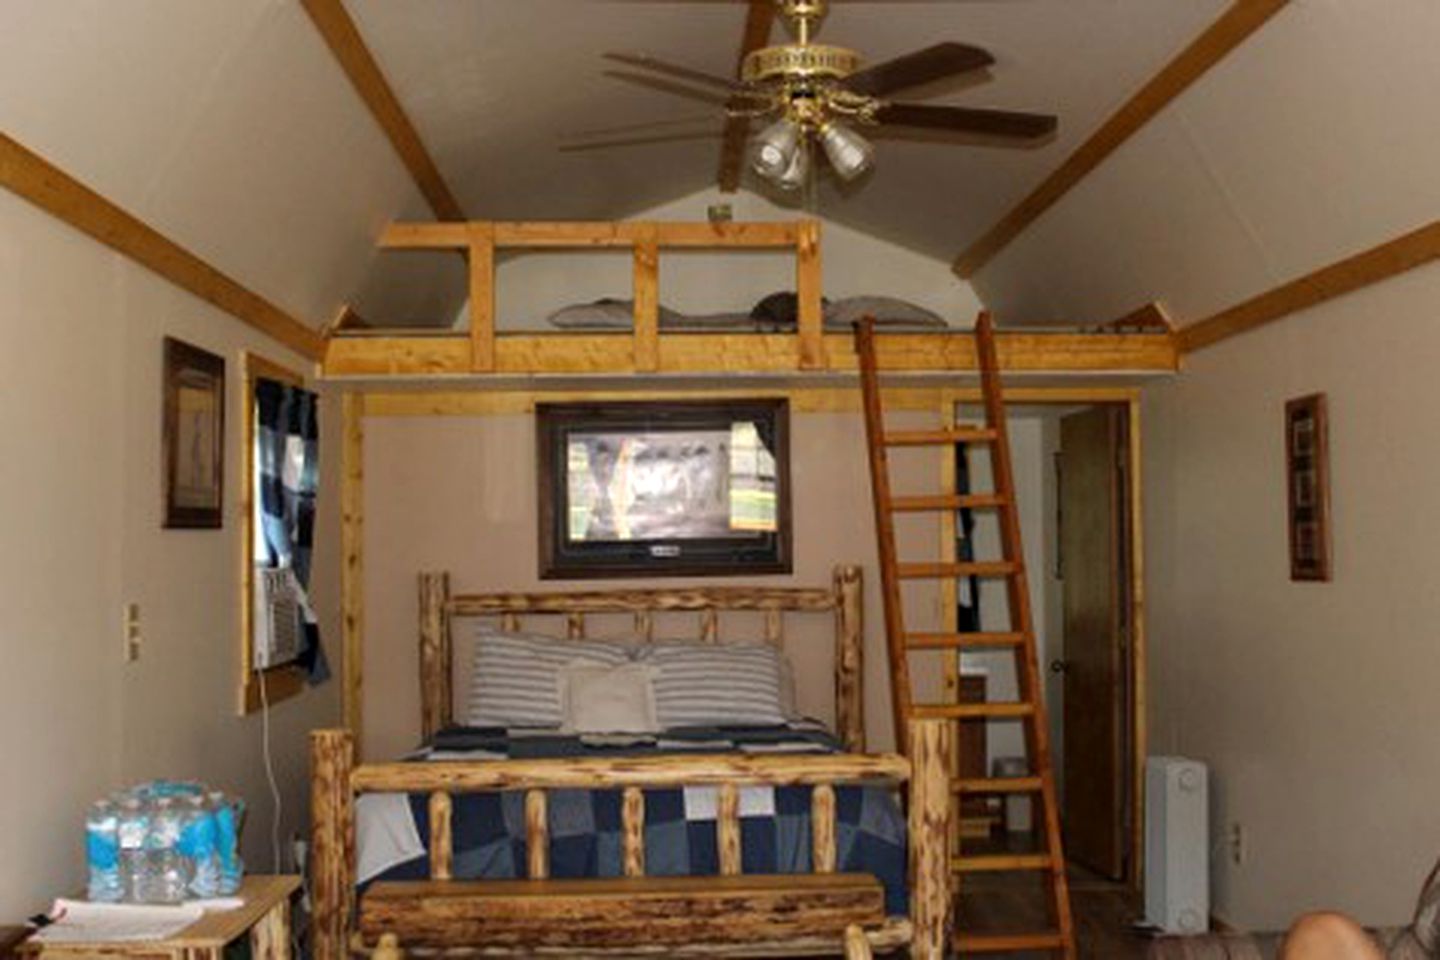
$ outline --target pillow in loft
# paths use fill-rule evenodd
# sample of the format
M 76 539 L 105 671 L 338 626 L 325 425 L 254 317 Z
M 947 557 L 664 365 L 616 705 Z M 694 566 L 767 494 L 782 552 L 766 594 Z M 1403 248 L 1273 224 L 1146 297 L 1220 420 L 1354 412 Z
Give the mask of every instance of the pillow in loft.
M 637 661 L 655 668 L 654 693 L 659 725 L 664 729 L 691 726 L 770 726 L 785 723 L 786 716 L 782 700 L 782 655 L 771 644 L 715 644 L 687 642 L 658 642 L 642 650 Z
M 463 721 L 470 726 L 535 727 L 560 727 L 563 720 L 559 678 L 561 670 L 571 663 L 605 667 L 620 665 L 630 660 L 630 648 L 620 644 L 601 641 L 572 641 L 536 634 L 506 632 L 483 626 L 476 631 L 476 647 Z
M 773 331 L 787 331 L 795 329 L 798 324 L 798 295 L 791 291 L 782 291 L 768 295 L 757 302 L 750 312 L 750 317 L 760 332 Z M 828 300 L 822 299 L 822 307 L 828 306 Z
M 597 666 L 574 662 L 561 669 L 559 677 L 563 715 L 562 732 L 583 734 L 604 734 L 621 733 L 636 734 L 655 733 L 659 730 L 653 690 L 654 667 L 646 664 L 629 662 L 616 666 Z
M 884 296 L 855 296 L 837 300 L 826 305 L 824 319 L 827 327 L 842 327 L 848 330 L 857 322 L 867 316 L 874 316 L 878 326 L 893 326 L 939 328 L 945 328 L 949 326 L 941 316 L 923 307 L 902 299 Z
M 590 303 L 574 304 L 562 308 L 549 315 L 547 321 L 553 326 L 564 329 L 630 329 L 633 325 L 633 301 L 603 298 Z

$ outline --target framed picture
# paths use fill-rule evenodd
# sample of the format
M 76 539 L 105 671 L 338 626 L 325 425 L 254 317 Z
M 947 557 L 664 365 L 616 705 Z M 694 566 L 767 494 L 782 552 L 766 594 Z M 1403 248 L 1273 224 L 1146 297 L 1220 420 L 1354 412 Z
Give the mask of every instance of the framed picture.
M 164 528 L 222 528 L 224 449 L 225 364 L 223 358 L 167 336 L 164 342 L 163 409 L 162 424 Z
M 1330 507 L 1328 465 L 1328 428 L 1325 394 L 1313 394 L 1287 401 L 1285 411 L 1288 519 L 1291 579 L 1299 581 L 1329 581 L 1331 577 Z
M 788 441 L 788 404 L 784 399 L 764 400 L 554 404 L 537 404 L 537 426 L 540 578 L 547 579 L 650 576 L 787 573 L 792 570 Z

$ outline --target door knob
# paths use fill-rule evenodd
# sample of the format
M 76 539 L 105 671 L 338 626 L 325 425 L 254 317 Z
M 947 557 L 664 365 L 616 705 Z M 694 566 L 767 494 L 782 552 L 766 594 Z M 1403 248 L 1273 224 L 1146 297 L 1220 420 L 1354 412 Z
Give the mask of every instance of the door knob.
M 1055 674 L 1065 674 L 1068 670 L 1068 663 L 1062 659 L 1055 659 L 1050 662 L 1049 667 L 1050 671 Z

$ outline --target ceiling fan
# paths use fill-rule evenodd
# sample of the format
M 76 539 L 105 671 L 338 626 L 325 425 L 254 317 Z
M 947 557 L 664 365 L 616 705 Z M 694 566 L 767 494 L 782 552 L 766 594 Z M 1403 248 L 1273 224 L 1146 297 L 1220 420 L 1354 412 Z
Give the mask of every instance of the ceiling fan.
M 765 179 L 788 191 L 800 188 L 810 173 L 811 144 L 817 141 L 840 179 L 852 180 L 874 166 L 874 148 L 855 127 L 900 127 L 962 132 L 1021 143 L 1042 139 L 1055 131 L 1058 119 L 1051 115 L 965 107 L 889 101 L 890 94 L 985 68 L 996 62 L 991 54 L 979 47 L 947 41 L 868 67 L 853 49 L 815 43 L 811 38 L 826 12 L 827 0 L 774 0 L 793 27 L 794 41 L 755 50 L 745 57 L 736 81 L 638 53 L 609 52 L 604 57 L 648 73 L 616 75 L 672 93 L 719 101 L 728 117 L 775 119 L 755 137 L 751 166 Z M 696 90 L 690 83 L 709 88 L 719 96 Z

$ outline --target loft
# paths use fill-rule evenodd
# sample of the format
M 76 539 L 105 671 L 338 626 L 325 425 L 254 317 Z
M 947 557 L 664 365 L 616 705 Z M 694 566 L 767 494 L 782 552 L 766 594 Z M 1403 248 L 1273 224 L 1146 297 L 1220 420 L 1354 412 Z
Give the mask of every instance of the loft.
M 776 222 L 517 222 L 393 223 L 378 241 L 381 250 L 455 250 L 467 256 L 469 279 L 468 331 L 415 334 L 334 332 L 327 342 L 321 368 L 327 378 L 422 378 L 455 376 L 612 375 L 852 374 L 858 366 L 851 334 L 829 331 L 823 325 L 821 228 L 817 220 Z M 628 248 L 633 254 L 633 328 L 627 331 L 550 331 L 500 332 L 495 319 L 496 252 L 507 250 L 591 250 Z M 660 329 L 660 257 L 665 250 L 793 250 L 798 314 L 794 332 L 668 332 Z M 1156 333 L 1006 332 L 996 335 L 1001 369 L 1014 374 L 1161 375 L 1177 371 L 1179 351 L 1172 332 Z M 877 339 L 878 369 L 888 373 L 946 373 L 976 370 L 974 339 L 957 330 L 889 333 Z

